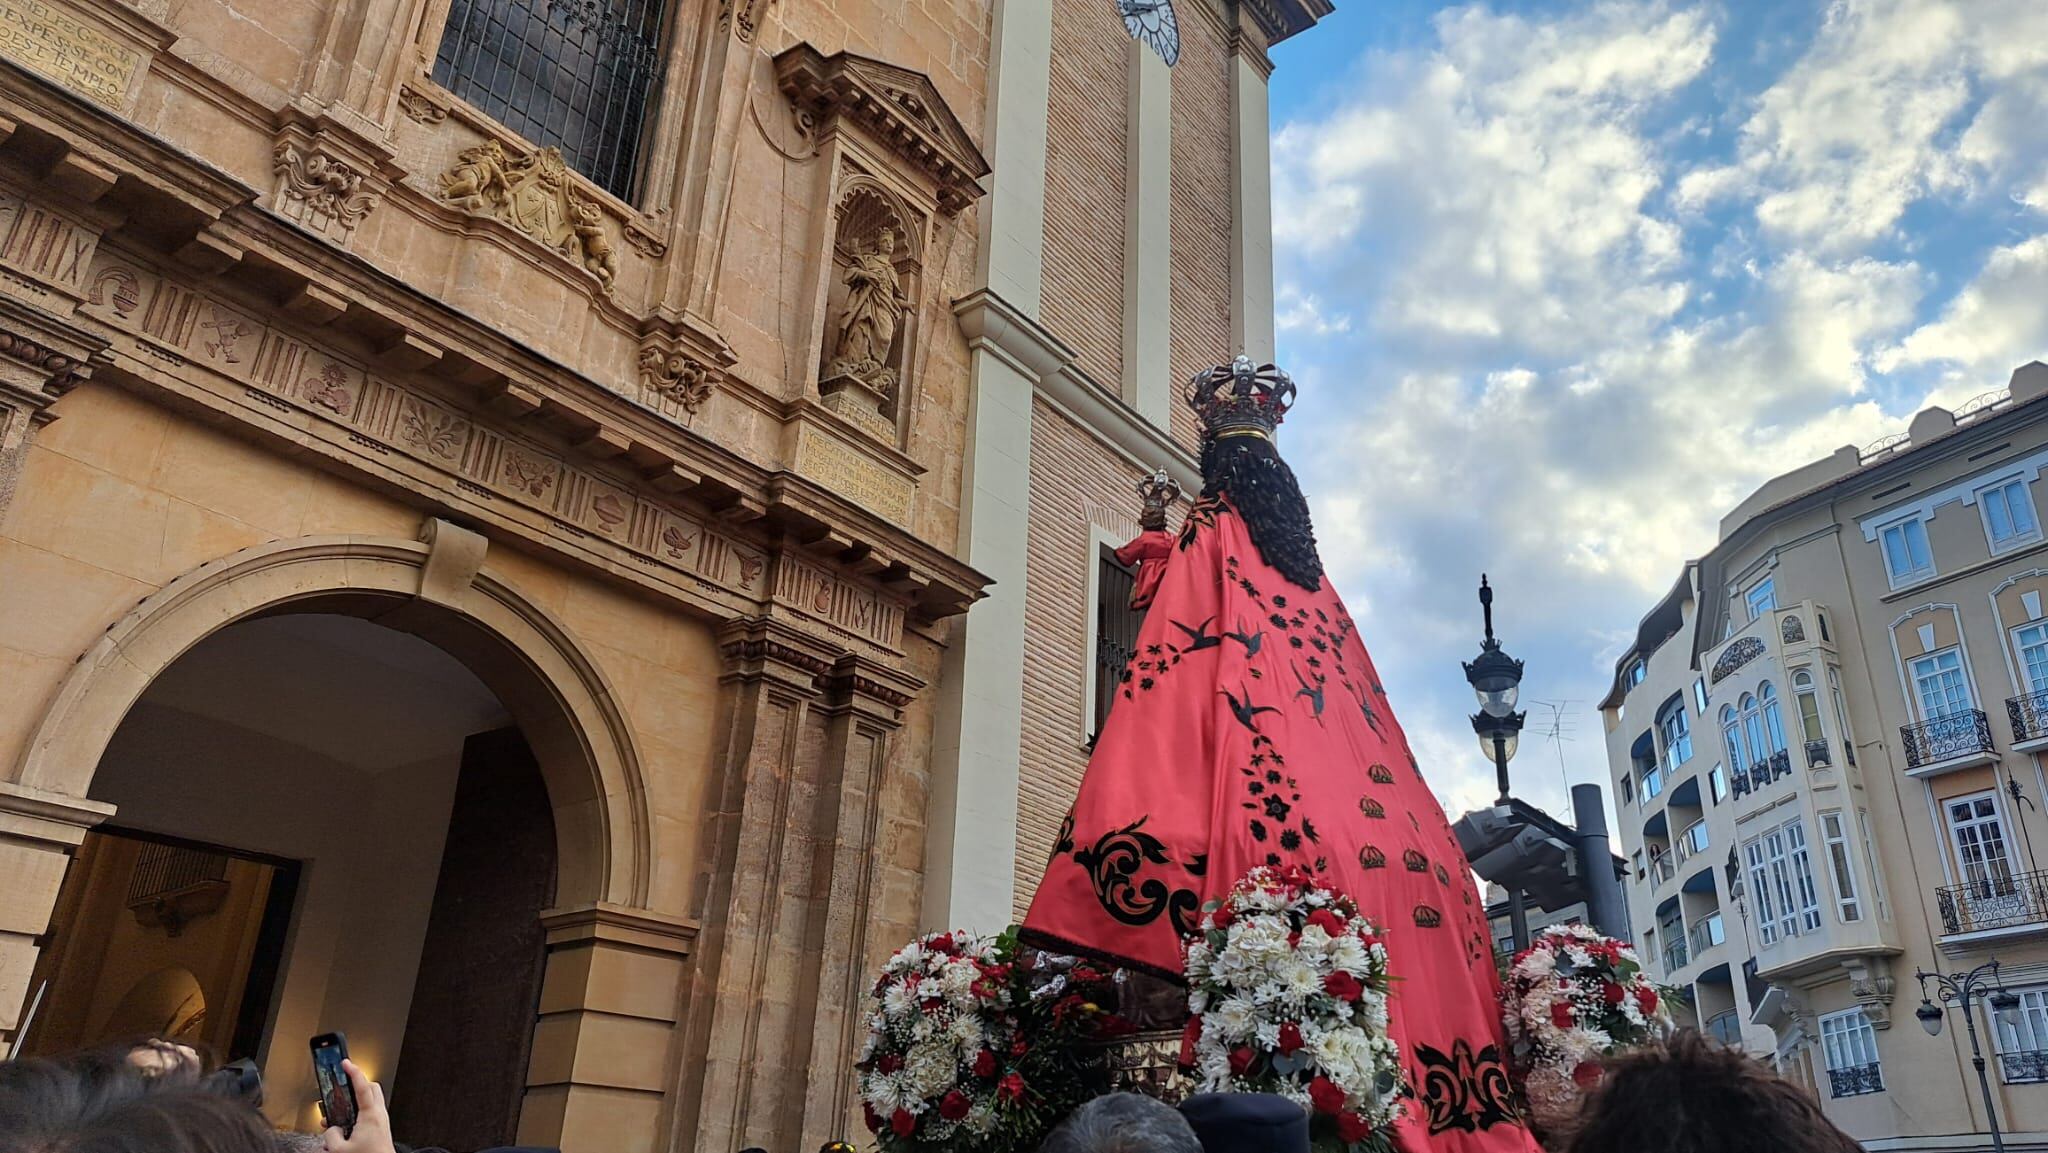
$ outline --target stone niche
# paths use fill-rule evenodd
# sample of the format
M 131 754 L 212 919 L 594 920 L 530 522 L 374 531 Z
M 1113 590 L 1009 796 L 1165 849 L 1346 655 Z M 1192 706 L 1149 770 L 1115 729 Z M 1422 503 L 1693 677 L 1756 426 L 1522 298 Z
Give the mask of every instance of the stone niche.
M 777 82 L 811 132 L 824 167 L 809 250 L 814 253 L 805 320 L 818 404 L 870 439 L 900 450 L 917 393 L 921 342 L 920 321 L 926 294 L 925 257 L 938 224 L 981 196 L 979 180 L 990 168 L 932 83 L 921 74 L 848 52 L 826 56 L 801 43 L 774 57 Z

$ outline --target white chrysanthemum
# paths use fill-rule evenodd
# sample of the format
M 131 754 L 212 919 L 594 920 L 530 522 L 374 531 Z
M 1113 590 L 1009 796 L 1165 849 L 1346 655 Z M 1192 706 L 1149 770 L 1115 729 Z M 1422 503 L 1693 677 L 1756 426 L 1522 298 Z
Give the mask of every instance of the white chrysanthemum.
M 1189 993 L 1189 1009 L 1192 1014 L 1199 1015 L 1206 1013 L 1209 1002 L 1209 994 L 1205 989 L 1195 988 Z
M 1345 934 L 1331 940 L 1329 951 L 1329 961 L 1333 969 L 1340 970 L 1362 977 L 1370 971 L 1373 964 L 1368 950 L 1356 935 Z
M 952 1046 L 927 1042 L 914 1044 L 906 1057 L 904 1076 L 908 1087 L 922 1097 L 933 1097 L 941 1094 L 952 1086 L 956 1078 L 957 1068 L 956 1053 Z
M 995 1127 L 997 1116 L 992 1104 L 985 1101 L 973 1106 L 961 1123 L 968 1130 L 977 1134 L 987 1134 Z
M 1259 1021 L 1252 1001 L 1240 996 L 1230 996 L 1221 1001 L 1205 1019 L 1205 1028 L 1213 1026 L 1221 1036 L 1232 1041 L 1240 1040 L 1249 1035 Z
M 883 1011 L 888 1017 L 900 1020 L 908 1017 L 917 1010 L 917 998 L 913 988 L 903 983 L 893 983 L 885 990 L 882 999 Z

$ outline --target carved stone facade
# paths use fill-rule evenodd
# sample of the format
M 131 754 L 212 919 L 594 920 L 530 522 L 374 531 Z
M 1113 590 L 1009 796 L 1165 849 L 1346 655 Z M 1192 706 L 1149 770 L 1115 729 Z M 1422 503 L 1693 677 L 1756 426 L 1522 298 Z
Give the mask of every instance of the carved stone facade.
M 796 1146 L 858 1135 L 851 1069 L 866 973 L 921 927 L 933 685 L 959 619 L 989 580 L 955 555 L 969 357 L 949 305 L 971 289 L 981 160 L 963 124 L 981 124 L 987 15 L 975 0 L 840 10 L 857 27 L 895 20 L 905 36 L 892 63 L 849 56 L 810 12 L 752 0 L 680 0 L 667 10 L 674 53 L 645 103 L 632 186 L 618 196 L 577 168 L 578 140 L 527 139 L 457 95 L 439 61 L 450 0 L 321 0 L 303 8 L 44 0 L 33 33 L 1 41 L 0 152 L 0 670 L 0 869 L 22 881 L 0 905 L 0 1042 L 19 1029 L 42 939 L 90 951 L 60 914 L 68 859 L 103 823 L 197 837 L 185 814 L 101 800 L 109 752 L 137 739 L 124 720 L 196 650 L 257 620 L 355 617 L 439 651 L 493 694 L 540 764 L 560 850 L 551 906 L 535 913 L 545 973 L 514 1108 L 519 1141 L 582 1151 Z M 407 1075 L 391 1028 L 408 1010 L 367 994 L 354 1044 L 402 1089 Z M 286 986 L 259 1035 L 332 1011 Z M 271 1045 L 267 1081 L 297 1085 L 292 1045 Z M 835 356 L 866 404 L 819 386 Z M 854 266 L 870 268 L 865 312 L 845 302 Z M 275 1119 L 302 1126 L 304 1101 L 280 1091 Z M 288 756 L 277 787 L 310 788 Z M 785 76 L 817 81 L 793 102 Z M 318 962 L 287 948 L 282 971 Z

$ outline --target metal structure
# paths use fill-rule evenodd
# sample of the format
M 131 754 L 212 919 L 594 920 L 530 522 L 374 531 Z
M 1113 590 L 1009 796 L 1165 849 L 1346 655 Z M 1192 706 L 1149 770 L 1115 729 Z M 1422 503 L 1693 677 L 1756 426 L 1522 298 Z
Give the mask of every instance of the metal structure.
M 1945 1012 L 1929 998 L 1929 981 L 1934 982 L 1934 993 L 1944 1004 L 1955 1003 L 1960 1009 L 1967 1028 L 1974 1068 L 1979 1082 L 1994 1153 L 2004 1153 L 2004 1146 L 1977 1028 L 1973 1003 L 1979 997 L 1987 998 L 1993 1012 L 2002 1017 L 2017 1010 L 2019 1003 L 2018 995 L 2005 988 L 1999 976 L 2000 963 L 1994 958 L 1961 975 L 1920 970 L 1915 973 L 1923 995 L 1922 1004 L 1914 1014 L 1930 1036 L 1939 1036 Z

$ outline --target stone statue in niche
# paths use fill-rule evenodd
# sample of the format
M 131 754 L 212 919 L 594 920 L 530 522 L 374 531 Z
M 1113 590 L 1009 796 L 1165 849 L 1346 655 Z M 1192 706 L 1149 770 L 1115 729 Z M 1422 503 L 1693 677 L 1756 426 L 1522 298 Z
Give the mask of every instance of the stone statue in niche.
M 893 400 L 898 373 L 886 363 L 909 301 L 902 288 L 895 264 L 897 240 L 896 229 L 885 227 L 878 231 L 870 247 L 852 257 L 844 275 L 846 301 L 838 329 L 836 346 L 824 373 L 825 379 L 850 378 L 860 382 L 884 401 Z
M 438 177 L 441 199 L 454 208 L 500 220 L 520 232 L 573 259 L 597 277 L 604 292 L 610 293 L 617 270 L 617 252 L 605 232 L 601 207 L 577 189 L 559 149 L 551 146 L 513 160 L 495 139 L 461 151 L 454 165 Z

